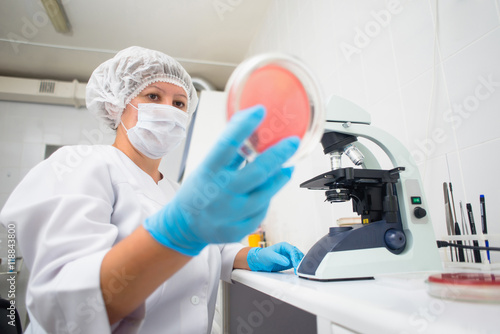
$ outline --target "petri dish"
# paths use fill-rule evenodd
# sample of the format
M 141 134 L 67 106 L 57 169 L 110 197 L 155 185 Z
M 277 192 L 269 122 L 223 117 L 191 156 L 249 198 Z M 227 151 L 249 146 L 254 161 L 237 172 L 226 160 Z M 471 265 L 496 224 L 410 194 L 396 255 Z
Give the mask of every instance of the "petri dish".
M 322 96 L 317 81 L 309 69 L 297 58 L 285 54 L 275 53 L 256 55 L 244 61 L 237 67 L 230 77 L 226 86 L 227 100 L 227 120 L 239 111 L 260 104 L 266 108 L 266 117 L 260 125 L 244 143 L 240 150 L 241 154 L 250 161 L 271 146 L 283 139 L 290 136 L 298 136 L 301 140 L 298 151 L 284 164 L 290 166 L 309 154 L 319 142 L 324 132 L 325 113 Z
M 434 297 L 452 300 L 475 302 L 500 303 L 500 275 L 489 273 L 474 273 L 466 272 L 464 273 L 442 273 L 429 276 L 427 283 L 427 288 L 428 294 Z

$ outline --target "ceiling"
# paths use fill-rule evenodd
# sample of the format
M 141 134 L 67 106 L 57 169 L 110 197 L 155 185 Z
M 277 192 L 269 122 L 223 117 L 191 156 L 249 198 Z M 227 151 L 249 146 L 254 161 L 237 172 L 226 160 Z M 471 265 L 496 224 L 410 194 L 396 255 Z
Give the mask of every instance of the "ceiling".
M 244 59 L 251 41 L 261 24 L 271 0 L 140 0 L 59 0 L 63 5 L 71 27 L 71 32 L 66 34 L 57 33 L 46 15 L 40 0 L 2 0 L 0 4 L 0 75 L 31 78 L 86 82 L 95 68 L 118 51 L 132 45 L 137 45 L 162 51 L 177 59 L 193 77 L 199 77 L 208 81 L 219 89 L 223 89 L 227 80 L 237 64 Z

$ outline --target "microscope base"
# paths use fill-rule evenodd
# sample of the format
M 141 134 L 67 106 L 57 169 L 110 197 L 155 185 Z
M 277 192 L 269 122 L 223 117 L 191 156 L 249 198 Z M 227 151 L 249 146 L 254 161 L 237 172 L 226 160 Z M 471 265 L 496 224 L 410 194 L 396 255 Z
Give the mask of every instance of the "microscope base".
M 299 277 L 320 281 L 343 280 L 368 279 L 378 275 L 395 273 L 441 271 L 442 267 L 439 259 L 432 260 L 434 257 L 428 257 L 423 254 L 417 256 L 411 252 L 396 255 L 381 247 L 382 248 L 363 249 L 335 252 L 330 252 L 325 255 L 317 269 L 314 275 L 301 274 L 300 269 L 297 273 Z

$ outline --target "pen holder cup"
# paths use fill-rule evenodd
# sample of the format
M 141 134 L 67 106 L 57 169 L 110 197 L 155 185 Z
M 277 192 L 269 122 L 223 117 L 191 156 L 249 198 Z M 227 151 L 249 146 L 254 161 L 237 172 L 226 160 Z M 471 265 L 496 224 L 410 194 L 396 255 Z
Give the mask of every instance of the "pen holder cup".
M 441 249 L 444 267 L 451 269 L 468 269 L 475 271 L 495 272 L 500 271 L 500 252 L 496 251 L 477 250 L 467 249 L 463 249 L 463 262 L 461 259 L 460 248 L 450 246 L 446 248 Z M 465 246 L 474 246 L 485 247 L 487 243 L 491 247 L 500 247 L 500 234 L 478 234 L 476 235 L 463 235 L 443 236 L 441 240 L 456 244 L 460 243 Z

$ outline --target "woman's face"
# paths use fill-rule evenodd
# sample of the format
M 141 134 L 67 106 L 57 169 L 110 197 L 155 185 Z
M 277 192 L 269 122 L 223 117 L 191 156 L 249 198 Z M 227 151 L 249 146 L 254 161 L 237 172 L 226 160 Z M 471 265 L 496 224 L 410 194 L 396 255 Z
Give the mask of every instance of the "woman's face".
M 162 82 L 155 82 L 146 87 L 138 96 L 131 100 L 130 104 L 127 105 L 122 115 L 122 121 L 127 129 L 129 129 L 136 125 L 138 119 L 137 116 L 138 110 L 129 105 L 131 104 L 137 107 L 139 103 L 152 103 L 170 105 L 179 109 L 187 113 L 188 98 L 184 89 L 174 84 Z

